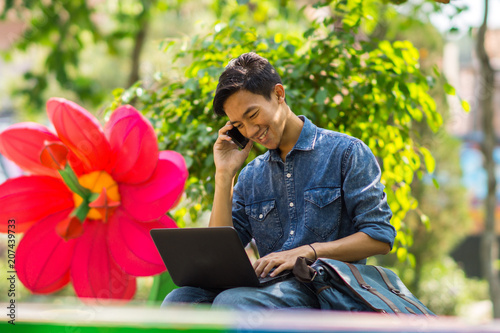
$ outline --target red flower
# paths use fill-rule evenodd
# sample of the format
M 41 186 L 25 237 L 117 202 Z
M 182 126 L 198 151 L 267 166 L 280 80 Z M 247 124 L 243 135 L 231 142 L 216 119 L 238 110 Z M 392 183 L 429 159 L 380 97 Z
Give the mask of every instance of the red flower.
M 4 225 L 2 231 L 6 232 L 8 220 L 15 219 L 15 233 L 26 232 L 17 247 L 15 267 L 20 281 L 34 293 L 49 293 L 57 291 L 72 281 L 76 294 L 80 297 L 112 299 L 132 299 L 136 289 L 136 276 L 150 276 L 164 271 L 164 265 L 149 235 L 151 228 L 177 227 L 174 221 L 164 214 L 178 202 L 182 194 L 188 173 L 182 155 L 172 151 L 159 151 L 153 126 L 132 106 L 123 106 L 114 111 L 103 130 L 97 120 L 87 111 L 75 103 L 59 98 L 51 98 L 47 104 L 47 113 L 57 132 L 53 134 L 44 126 L 33 123 L 20 123 L 11 126 L 0 134 L 0 152 L 32 175 L 10 179 L 0 185 L 0 223 Z

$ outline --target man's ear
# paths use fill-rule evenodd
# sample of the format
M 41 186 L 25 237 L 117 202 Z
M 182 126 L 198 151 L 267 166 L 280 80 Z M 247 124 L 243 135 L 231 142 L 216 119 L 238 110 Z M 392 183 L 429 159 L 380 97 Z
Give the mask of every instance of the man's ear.
M 275 93 L 279 103 L 283 103 L 285 100 L 285 90 L 283 86 L 283 85 L 278 83 L 278 84 L 275 85 Z

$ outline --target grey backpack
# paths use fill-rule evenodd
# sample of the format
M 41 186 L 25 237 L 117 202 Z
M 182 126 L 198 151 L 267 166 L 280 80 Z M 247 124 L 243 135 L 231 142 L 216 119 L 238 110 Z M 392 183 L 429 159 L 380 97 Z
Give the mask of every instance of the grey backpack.
M 314 261 L 303 257 L 299 257 L 294 267 L 293 272 L 296 279 L 303 283 L 307 283 L 315 290 L 318 295 L 320 303 L 322 309 L 353 311 L 364 311 L 399 314 L 401 313 L 431 316 L 436 316 L 413 295 L 394 272 L 384 267 L 359 264 L 353 264 L 326 258 L 321 258 Z

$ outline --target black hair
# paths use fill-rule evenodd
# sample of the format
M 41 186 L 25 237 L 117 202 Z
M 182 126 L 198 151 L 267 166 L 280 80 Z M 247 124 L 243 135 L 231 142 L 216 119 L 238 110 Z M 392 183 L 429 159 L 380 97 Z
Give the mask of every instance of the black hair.
M 230 61 L 221 75 L 220 75 L 213 102 L 214 113 L 219 116 L 226 115 L 223 105 L 229 97 L 240 90 L 246 90 L 252 93 L 264 96 L 268 100 L 270 100 L 276 84 L 282 84 L 281 78 L 274 68 L 267 59 L 253 52 L 249 52 L 241 55 L 237 58 Z

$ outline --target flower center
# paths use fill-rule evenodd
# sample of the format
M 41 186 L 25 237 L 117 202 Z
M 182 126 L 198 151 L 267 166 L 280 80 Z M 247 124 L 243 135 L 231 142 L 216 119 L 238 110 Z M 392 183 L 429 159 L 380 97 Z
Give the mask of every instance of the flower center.
M 91 206 L 96 206 L 96 208 L 90 208 L 86 218 L 93 219 L 101 219 L 105 221 L 109 218 L 115 208 L 119 205 L 120 197 L 118 185 L 110 175 L 106 172 L 101 170 L 102 171 L 96 171 L 83 175 L 77 179 L 80 185 L 88 189 L 93 193 L 100 194 L 104 197 L 99 201 L 103 203 L 97 206 L 92 204 Z M 79 195 L 73 192 L 73 197 L 75 204 L 75 208 L 81 205 L 84 199 Z

